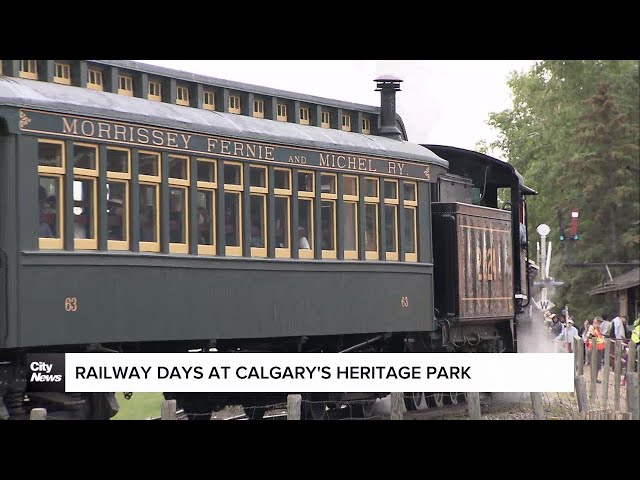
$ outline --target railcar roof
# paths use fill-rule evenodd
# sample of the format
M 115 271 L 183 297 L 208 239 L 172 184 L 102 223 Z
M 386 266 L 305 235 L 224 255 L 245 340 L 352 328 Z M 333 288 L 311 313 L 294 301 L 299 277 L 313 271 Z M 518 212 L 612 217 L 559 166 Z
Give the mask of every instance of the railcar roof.
M 0 76 L 0 105 L 37 109 L 68 114 L 84 115 L 113 120 L 145 124 L 213 135 L 227 136 L 257 141 L 268 141 L 279 144 L 321 149 L 336 150 L 363 155 L 377 155 L 437 165 L 448 169 L 448 162 L 421 145 L 382 137 L 271 120 L 176 105 L 78 87 L 18 78 Z

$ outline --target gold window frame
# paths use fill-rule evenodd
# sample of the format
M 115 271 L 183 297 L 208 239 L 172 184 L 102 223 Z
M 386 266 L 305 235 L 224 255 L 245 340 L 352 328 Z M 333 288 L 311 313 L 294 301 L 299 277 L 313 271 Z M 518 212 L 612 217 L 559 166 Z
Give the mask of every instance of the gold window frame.
M 379 232 L 380 224 L 380 182 L 378 178 L 369 177 L 365 177 L 364 182 L 366 187 L 366 182 L 375 182 L 376 188 L 376 196 L 367 196 L 365 187 L 365 194 L 364 198 L 365 204 L 365 233 L 366 231 L 366 205 L 374 205 L 376 209 L 376 213 L 375 217 L 376 221 L 376 226 L 375 230 L 376 234 L 376 251 L 370 251 L 366 249 L 366 240 L 365 243 L 365 260 L 379 260 L 380 256 L 380 236 Z
M 311 206 L 310 210 L 311 214 L 310 224 L 311 226 L 311 241 L 309 241 L 310 249 L 298 249 L 299 254 L 299 258 L 307 258 L 312 259 L 316 256 L 314 255 L 315 247 L 314 245 L 315 241 L 315 201 L 316 203 L 315 194 L 315 172 L 306 170 L 299 170 L 297 174 L 301 173 L 311 175 L 311 191 L 301 190 L 298 187 L 298 199 L 305 199 L 306 201 L 310 200 Z M 296 231 L 296 242 L 298 240 Z
M 89 239 L 82 239 L 74 238 L 74 249 L 83 250 L 97 250 L 98 236 L 98 204 L 97 200 L 98 196 L 98 185 L 100 158 L 98 145 L 79 142 L 74 142 L 74 148 L 80 146 L 94 149 L 96 162 L 94 169 L 77 168 L 73 166 L 73 178 L 72 182 L 78 180 L 93 180 L 93 228 L 95 238 Z M 72 198 L 73 200 L 73 191 Z
M 414 190 L 414 200 L 407 200 L 405 196 L 403 207 L 413 210 L 413 221 L 414 243 L 414 248 L 415 252 L 411 253 L 407 253 L 405 250 L 405 261 L 417 262 L 418 246 L 418 236 L 417 223 L 418 207 L 418 195 L 417 182 L 411 182 L 405 181 L 402 186 L 403 190 L 405 185 L 411 185 Z M 404 216 L 404 208 L 402 213 Z
M 344 193 L 344 186 L 347 180 L 353 180 L 355 185 L 355 194 L 343 194 L 343 207 L 348 204 L 353 204 L 355 207 L 355 250 L 344 250 L 344 258 L 350 260 L 358 260 L 359 242 L 359 184 L 357 176 L 349 175 L 343 175 L 343 191 Z
M 122 95 L 127 96 L 133 97 L 133 81 L 131 76 L 127 75 L 119 75 L 118 80 L 118 94 Z
M 64 205 L 64 181 L 66 161 L 65 148 L 65 142 L 60 140 L 38 139 L 38 144 L 43 143 L 58 145 L 61 147 L 61 166 L 57 167 L 38 165 L 38 186 L 40 176 L 44 176 L 54 178 L 58 181 L 58 185 L 57 214 L 57 230 L 59 234 L 59 238 L 47 238 L 39 237 L 39 249 L 64 249 Z
M 70 65 L 68 64 L 58 62 L 54 62 L 54 76 L 53 80 L 55 84 L 56 83 L 66 85 L 71 85 L 71 80 Z
M 99 91 L 104 91 L 103 73 L 102 71 L 94 68 L 89 68 L 87 76 L 87 88 Z
M 215 92 L 214 92 L 210 90 L 205 90 L 203 93 L 203 108 L 209 110 L 215 110 Z
M 249 179 L 250 189 L 250 196 L 258 196 L 262 197 L 262 201 L 264 225 L 264 247 L 250 247 L 251 255 L 253 257 L 267 257 L 268 226 L 267 211 L 267 197 L 269 188 L 268 173 L 268 169 L 264 166 L 251 164 L 249 169 L 258 169 L 264 172 L 265 186 L 251 186 Z
M 131 176 L 131 153 L 130 149 L 115 147 L 107 147 L 107 156 L 109 151 L 123 151 L 127 153 L 127 172 L 117 172 L 108 170 L 108 161 L 105 159 L 106 164 L 107 182 L 111 180 L 125 184 L 125 202 L 126 208 L 124 212 L 125 216 L 123 228 L 126 232 L 126 240 L 107 240 L 107 246 L 108 250 L 130 250 L 130 215 L 131 205 L 130 192 L 131 188 L 130 184 Z
M 240 184 L 230 184 L 224 183 L 223 191 L 226 195 L 227 192 L 238 194 L 238 210 L 239 214 L 238 219 L 238 229 L 239 227 L 238 235 L 240 246 L 231 246 L 225 245 L 225 256 L 242 256 L 243 254 L 242 250 L 243 240 L 243 202 L 242 193 L 244 189 L 244 173 L 243 164 L 239 162 L 225 161 L 222 164 L 223 170 L 225 166 L 230 165 L 239 167 L 240 177 Z M 224 170 L 223 172 L 223 179 L 224 177 Z

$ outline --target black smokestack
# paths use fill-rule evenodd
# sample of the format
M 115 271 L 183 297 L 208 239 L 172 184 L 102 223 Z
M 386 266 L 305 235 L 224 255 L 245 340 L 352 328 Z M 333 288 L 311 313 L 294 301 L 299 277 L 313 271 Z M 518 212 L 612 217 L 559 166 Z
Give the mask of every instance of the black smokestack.
M 396 125 L 396 91 L 400 91 L 400 84 L 403 80 L 390 75 L 385 75 L 375 79 L 377 86 L 376 91 L 381 91 L 381 125 L 379 131 L 380 135 L 397 140 L 402 140 L 402 135 L 400 130 Z

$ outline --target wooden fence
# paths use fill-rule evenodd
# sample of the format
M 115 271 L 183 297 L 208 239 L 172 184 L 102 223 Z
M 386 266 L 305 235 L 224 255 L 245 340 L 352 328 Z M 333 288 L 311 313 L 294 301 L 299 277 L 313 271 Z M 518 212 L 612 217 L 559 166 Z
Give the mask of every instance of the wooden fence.
M 640 395 L 638 373 L 638 366 L 640 362 L 640 353 L 635 343 L 612 339 L 606 339 L 604 350 L 600 351 L 596 349 L 586 350 L 582 338 L 575 336 L 573 344 L 575 363 L 575 393 L 581 418 L 588 420 L 601 420 L 624 419 L 640 420 Z M 589 356 L 588 377 L 585 373 L 585 350 Z M 621 390 L 623 383 L 627 394 L 623 397 Z M 610 385 L 612 369 L 613 371 L 613 385 Z M 598 378 L 602 370 L 602 381 Z M 626 400 L 625 406 L 621 400 Z

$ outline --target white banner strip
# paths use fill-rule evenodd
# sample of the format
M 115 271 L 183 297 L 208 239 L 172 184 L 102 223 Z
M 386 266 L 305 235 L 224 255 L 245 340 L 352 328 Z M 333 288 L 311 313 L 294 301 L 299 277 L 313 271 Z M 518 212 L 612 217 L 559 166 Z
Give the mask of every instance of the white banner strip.
M 325 353 L 258 354 L 254 353 L 213 353 L 155 354 L 67 353 L 65 357 L 65 392 L 278 392 L 285 393 L 310 392 L 574 392 L 574 356 L 570 353 L 491 354 L 485 353 L 452 354 L 364 353 L 335 354 Z

